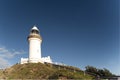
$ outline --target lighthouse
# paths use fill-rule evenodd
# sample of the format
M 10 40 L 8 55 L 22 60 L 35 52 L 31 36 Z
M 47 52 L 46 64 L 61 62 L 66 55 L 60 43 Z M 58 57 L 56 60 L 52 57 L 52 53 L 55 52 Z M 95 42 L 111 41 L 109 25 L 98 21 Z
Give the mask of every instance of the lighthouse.
M 34 25 L 30 31 L 30 33 L 27 38 L 29 45 L 29 53 L 28 58 L 21 58 L 20 64 L 31 63 L 39 63 L 37 62 L 44 63 L 52 63 L 52 61 L 50 57 L 51 56 L 43 57 L 40 55 L 42 54 L 41 50 L 42 38 L 40 34 L 40 30 L 35 26 Z
M 41 47 L 42 39 L 39 33 L 40 33 L 39 29 L 35 26 L 32 27 L 34 28 L 32 28 L 28 37 L 29 49 L 29 63 L 36 63 L 41 62 Z

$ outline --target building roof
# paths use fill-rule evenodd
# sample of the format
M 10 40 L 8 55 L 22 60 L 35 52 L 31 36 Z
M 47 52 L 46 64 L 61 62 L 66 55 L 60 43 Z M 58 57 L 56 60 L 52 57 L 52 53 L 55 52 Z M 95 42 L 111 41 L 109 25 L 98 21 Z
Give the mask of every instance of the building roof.
M 32 29 L 30 30 L 35 30 L 39 31 L 39 29 L 34 25 Z

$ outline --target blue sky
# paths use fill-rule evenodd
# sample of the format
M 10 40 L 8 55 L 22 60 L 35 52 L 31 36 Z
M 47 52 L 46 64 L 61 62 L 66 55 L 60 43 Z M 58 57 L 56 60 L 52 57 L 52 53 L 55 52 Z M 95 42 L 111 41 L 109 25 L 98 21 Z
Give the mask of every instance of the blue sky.
M 99 68 L 105 68 L 109 69 L 112 73 L 120 75 L 120 62 L 119 41 L 119 1 L 117 0 L 0 0 L 0 68 L 6 67 L 6 66 L 15 64 L 15 63 L 19 62 L 21 57 L 28 57 L 28 46 L 27 37 L 29 34 L 29 32 L 33 25 L 35 25 L 40 29 L 40 33 L 43 39 L 42 46 L 42 56 L 46 56 L 50 55 L 53 61 L 56 62 L 60 62 L 65 64 L 74 66 L 79 67 L 79 68 L 84 70 L 84 66 L 90 65 Z

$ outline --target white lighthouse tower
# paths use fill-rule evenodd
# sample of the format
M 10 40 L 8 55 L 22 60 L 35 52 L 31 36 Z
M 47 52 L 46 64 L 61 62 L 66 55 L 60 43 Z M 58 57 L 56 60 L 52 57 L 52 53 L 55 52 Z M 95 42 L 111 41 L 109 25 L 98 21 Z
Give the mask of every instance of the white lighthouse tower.
M 28 37 L 27 37 L 29 44 L 29 57 L 27 58 L 21 58 L 20 64 L 21 62 L 21 64 L 30 63 L 39 63 L 37 62 L 46 63 L 44 62 L 48 63 L 52 63 L 52 61 L 50 57 L 51 56 L 43 57 L 41 55 L 41 48 L 42 38 L 41 38 L 39 29 L 35 26 L 33 26 L 33 27 L 30 31 L 30 33 Z
M 28 57 L 29 63 L 36 63 L 41 62 L 41 47 L 42 39 L 39 33 L 40 32 L 36 26 L 32 26 L 34 27 L 32 28 L 28 37 L 29 47 L 29 59 Z

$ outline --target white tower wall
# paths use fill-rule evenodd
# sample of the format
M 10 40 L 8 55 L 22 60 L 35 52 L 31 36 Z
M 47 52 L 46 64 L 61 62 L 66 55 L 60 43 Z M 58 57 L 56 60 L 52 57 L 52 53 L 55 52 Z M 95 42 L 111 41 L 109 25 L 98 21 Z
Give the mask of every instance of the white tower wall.
M 29 62 L 31 63 L 35 63 L 40 62 L 41 58 L 41 43 L 42 41 L 38 38 L 29 38 Z

